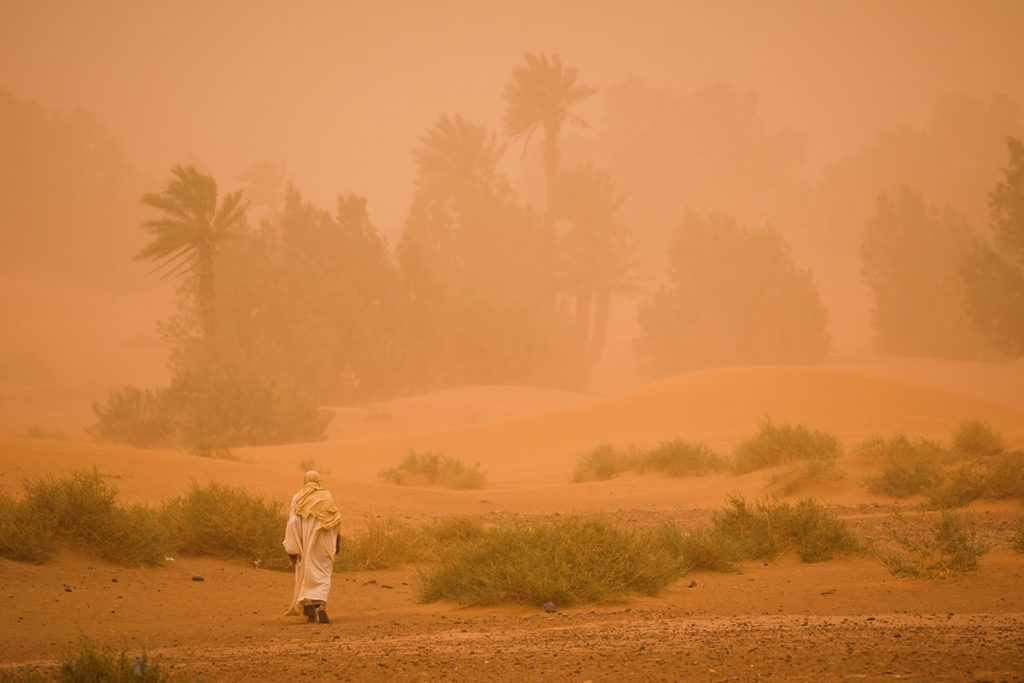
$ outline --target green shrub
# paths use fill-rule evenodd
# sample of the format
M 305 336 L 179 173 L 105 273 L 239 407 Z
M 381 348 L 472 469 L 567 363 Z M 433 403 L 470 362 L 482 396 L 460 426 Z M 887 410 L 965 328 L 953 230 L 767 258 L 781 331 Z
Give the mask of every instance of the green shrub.
M 901 498 L 922 493 L 935 486 L 943 479 L 942 467 L 948 456 L 941 444 L 925 439 L 909 440 L 905 435 L 896 435 L 887 439 L 873 439 L 860 449 L 860 452 L 882 457 L 883 463 L 880 475 L 868 479 L 867 486 L 869 491 Z
M 960 423 L 952 438 L 952 445 L 954 450 L 967 457 L 982 457 L 999 455 L 1005 451 L 1005 446 L 1001 436 L 994 432 L 990 426 L 977 420 L 967 420 Z
M 605 442 L 579 456 L 572 480 L 575 484 L 590 481 L 602 481 L 610 479 L 616 474 L 630 470 L 631 464 L 630 455 Z
M 847 527 L 832 511 L 809 499 L 800 502 L 795 508 L 785 503 L 759 503 L 752 509 L 742 496 L 732 496 L 727 507 L 713 516 L 713 531 L 731 538 L 740 550 L 740 559 L 757 559 L 773 557 L 784 550 L 795 549 L 804 562 L 818 562 L 859 550 L 859 544 Z
M 174 551 L 186 555 L 228 558 L 244 558 L 260 566 L 271 569 L 287 569 L 289 562 L 281 544 L 287 518 L 279 503 L 269 503 L 241 488 L 233 488 L 214 482 L 203 487 L 194 484 L 185 496 L 165 504 L 162 514 Z
M 966 517 L 949 510 L 942 510 L 937 518 L 930 520 L 909 520 L 900 513 L 894 514 L 889 525 L 889 534 L 900 550 L 880 553 L 880 559 L 893 575 L 915 577 L 944 578 L 976 570 L 979 558 L 987 551 L 985 545 L 978 540 Z M 932 522 L 925 526 L 926 521 Z
M 464 605 L 489 605 L 510 602 L 539 605 L 550 601 L 560 606 L 613 599 L 627 592 L 656 593 L 682 574 L 682 565 L 665 538 L 672 533 L 665 527 L 627 529 L 602 516 L 581 516 L 503 520 L 477 538 L 438 547 L 438 560 L 420 576 L 419 600 L 427 602 L 443 599 Z
M 812 431 L 802 425 L 775 425 L 769 422 L 763 424 L 755 436 L 740 443 L 733 456 L 733 470 L 737 473 L 744 473 L 797 461 L 820 460 L 833 460 L 842 452 L 838 438 L 828 433 L 820 431 Z
M 468 468 L 462 461 L 437 453 L 426 453 L 421 455 L 412 450 L 397 467 L 382 471 L 379 475 L 381 479 L 397 485 L 438 485 L 458 490 L 480 489 L 486 484 L 486 474 L 479 469 L 479 464 Z
M 685 442 L 677 438 L 663 443 L 653 449 L 641 452 L 634 456 L 635 462 L 633 468 L 641 472 L 651 470 L 674 476 L 699 476 L 721 471 L 725 469 L 724 459 L 704 444 Z

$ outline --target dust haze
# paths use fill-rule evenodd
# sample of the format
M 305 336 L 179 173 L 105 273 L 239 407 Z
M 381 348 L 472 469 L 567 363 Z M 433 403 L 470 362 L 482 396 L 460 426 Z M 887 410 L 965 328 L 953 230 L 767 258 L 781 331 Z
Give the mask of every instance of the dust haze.
M 141 193 L 158 189 L 175 163 L 193 164 L 216 178 L 222 191 L 247 190 L 252 225 L 278 207 L 282 193 L 259 193 L 258 170 L 277 169 L 269 184 L 289 183 L 316 206 L 332 207 L 338 194 L 365 197 L 370 220 L 394 247 L 402 235 L 414 193 L 413 148 L 440 116 L 460 116 L 501 135 L 505 86 L 527 53 L 557 55 L 597 92 L 575 110 L 588 126 L 565 125 L 560 142 L 563 168 L 588 161 L 609 171 L 622 194 L 625 221 L 636 235 L 650 286 L 665 279 L 667 247 L 686 210 L 725 215 L 751 231 L 770 226 L 789 244 L 797 268 L 810 270 L 826 311 L 831 356 L 871 354 L 870 304 L 861 273 L 860 238 L 880 193 L 911 185 L 930 204 L 953 207 L 979 235 L 988 225 L 987 197 L 1005 164 L 1005 136 L 1021 134 L 1024 50 L 1018 36 L 1024 10 L 1017 2 L 631 2 L 303 2 L 67 3 L 12 1 L 0 8 L 0 97 L 4 154 L 0 206 L 5 296 L 0 304 L 0 378 L 13 405 L 28 391 L 52 392 L 51 412 L 8 418 L 7 431 L 50 420 L 72 430 L 88 421 L 87 402 L 123 383 L 151 385 L 167 379 L 167 351 L 154 329 L 175 310 L 173 286 L 130 258 L 143 246 Z M 613 299 L 606 350 L 595 368 L 590 390 L 609 393 L 638 385 L 636 299 Z M 501 168 L 524 201 L 542 211 L 544 202 L 539 139 L 527 146 L 503 138 Z

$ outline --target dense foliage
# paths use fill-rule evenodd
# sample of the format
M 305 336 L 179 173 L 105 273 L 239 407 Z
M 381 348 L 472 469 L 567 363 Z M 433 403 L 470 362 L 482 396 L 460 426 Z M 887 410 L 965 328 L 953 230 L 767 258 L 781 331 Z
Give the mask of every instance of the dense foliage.
M 690 369 L 726 365 L 776 363 L 800 363 L 820 360 L 830 348 L 826 313 L 810 273 L 795 266 L 788 245 L 777 232 L 769 228 L 758 231 L 746 230 L 727 217 L 715 215 L 708 217 L 690 211 L 676 230 L 669 253 L 669 280 L 638 310 L 642 330 L 636 346 L 647 374 L 656 377 Z
M 968 310 L 977 327 L 985 334 L 994 346 L 1016 358 L 1024 357 L 1024 143 L 1010 136 L 1008 143 L 1010 161 L 1003 178 L 989 195 L 991 242 L 976 242 L 964 263 L 963 272 L 967 290 Z
M 927 206 L 919 193 L 905 186 L 891 194 L 883 194 L 878 198 L 876 214 L 867 222 L 862 243 L 863 276 L 873 295 L 874 304 L 872 315 L 875 349 L 881 353 L 952 358 L 984 358 L 994 355 L 985 341 L 977 332 L 968 317 L 964 284 L 955 265 L 963 260 L 971 241 L 971 233 L 965 219 L 948 208 L 942 211 Z

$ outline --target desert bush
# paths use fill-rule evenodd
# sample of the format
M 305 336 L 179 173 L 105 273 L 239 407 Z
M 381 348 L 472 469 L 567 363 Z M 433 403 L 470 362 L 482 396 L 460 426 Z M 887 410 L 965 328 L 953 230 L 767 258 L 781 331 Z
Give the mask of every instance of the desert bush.
M 413 485 L 417 484 L 438 485 L 457 490 L 482 489 L 486 481 L 486 474 L 479 469 L 479 465 L 467 466 L 460 460 L 437 453 L 418 454 L 414 451 L 410 451 L 402 462 L 396 467 L 380 472 L 379 477 L 384 480 L 397 485 Z
M 663 443 L 649 450 L 638 452 L 634 457 L 632 468 L 642 472 L 650 470 L 660 472 L 672 476 L 699 476 L 721 471 L 725 469 L 725 461 L 721 456 L 713 451 L 706 444 L 686 442 L 679 439 L 674 439 Z
M 146 653 L 130 660 L 124 652 L 119 653 L 109 647 L 101 647 L 88 640 L 83 640 L 76 651 L 65 655 L 56 674 L 56 680 L 69 683 L 117 683 L 154 682 L 174 680 L 154 662 L 150 661 Z
M 888 524 L 888 534 L 899 550 L 880 552 L 880 559 L 892 574 L 899 576 L 937 578 L 944 578 L 976 570 L 980 558 L 986 551 L 985 545 L 978 540 L 966 517 L 950 510 L 941 510 L 938 517 L 931 520 L 909 520 L 901 513 L 895 513 Z
M 590 481 L 601 481 L 610 479 L 616 474 L 627 471 L 631 468 L 631 459 L 628 453 L 617 448 L 612 444 L 605 442 L 579 455 L 572 480 L 575 484 Z
M 368 516 L 365 520 L 365 528 L 360 531 L 347 533 L 343 530 L 339 553 L 335 560 L 335 568 L 340 571 L 356 571 L 393 568 L 429 559 L 435 551 L 435 543 L 431 535 L 422 528 L 404 524 L 393 518 L 379 519 Z
M 741 559 L 753 559 L 770 558 L 787 549 L 794 549 L 805 562 L 816 562 L 857 551 L 860 545 L 844 523 L 831 511 L 810 499 L 801 501 L 795 508 L 786 503 L 758 503 L 753 509 L 742 496 L 732 496 L 728 506 L 713 516 L 713 531 L 731 537 L 741 552 Z
M 869 478 L 866 483 L 869 491 L 901 498 L 922 493 L 935 486 L 943 479 L 942 465 L 949 458 L 941 444 L 927 439 L 919 439 L 912 441 L 902 434 L 897 434 L 887 439 L 875 438 L 860 447 L 859 452 L 882 459 L 882 469 L 878 476 Z
M 824 460 L 833 460 L 842 452 L 838 438 L 826 432 L 813 431 L 802 425 L 775 425 L 769 422 L 763 424 L 756 435 L 740 443 L 733 456 L 732 468 L 737 473 L 744 473 L 797 461 Z
M 952 446 L 955 451 L 967 457 L 983 457 L 999 455 L 1005 451 L 1005 445 L 1000 435 L 995 432 L 990 426 L 977 420 L 965 420 L 959 425 L 952 438 Z
M 811 563 L 828 560 L 834 557 L 860 551 L 862 547 L 843 521 L 832 511 L 810 499 L 801 501 L 791 510 L 786 522 L 785 532 L 796 548 L 801 560 Z
M 429 536 L 436 542 L 440 544 L 478 540 L 486 533 L 486 527 L 480 519 L 466 516 L 456 516 L 437 520 L 425 529 Z
M 973 461 L 960 464 L 951 470 L 945 472 L 941 478 L 930 488 L 924 491 L 927 504 L 934 508 L 952 508 L 961 507 L 978 498 L 985 497 L 988 484 L 987 469 Z
M 682 574 L 683 566 L 665 539 L 669 531 L 664 527 L 625 528 L 600 515 L 572 516 L 505 520 L 497 523 L 478 538 L 438 547 L 438 560 L 420 576 L 419 599 L 425 603 L 443 599 L 464 605 L 488 605 L 510 602 L 539 605 L 550 601 L 559 606 L 608 600 L 629 592 L 656 593 Z
M 580 455 L 572 479 L 574 483 L 607 480 L 620 473 L 628 471 L 645 472 L 651 471 L 673 476 L 700 476 L 724 470 L 726 466 L 723 458 L 704 444 L 672 439 L 649 449 L 638 448 L 622 449 L 606 442 Z
M 729 534 L 715 529 L 698 529 L 683 535 L 675 549 L 680 557 L 685 573 L 697 570 L 702 570 L 719 572 L 736 571 L 738 561 L 743 559 L 743 548 L 736 538 Z
M 817 485 L 833 483 L 842 480 L 845 475 L 834 459 L 821 459 L 796 462 L 778 468 L 771 476 L 766 486 L 768 490 L 781 495 L 792 495 L 806 488 Z
M 110 393 L 106 403 L 95 402 L 91 405 L 98 421 L 87 430 L 100 441 L 126 443 L 139 447 L 159 445 L 186 446 L 203 451 L 217 452 L 237 446 L 289 443 L 322 439 L 333 414 L 318 407 L 312 397 L 299 390 L 286 390 L 256 376 L 227 368 L 203 373 L 180 371 L 175 373 L 169 387 L 146 391 L 130 385 Z
M 50 478 L 25 482 L 26 495 L 11 512 L 37 536 L 40 549 L 25 552 L 38 557 L 28 561 L 45 561 L 58 541 L 84 552 L 123 564 L 158 564 L 164 557 L 165 539 L 161 525 L 153 512 L 141 506 L 124 507 L 117 504 L 117 489 L 106 484 L 97 472 L 77 471 L 62 479 Z M 23 536 L 20 543 L 32 545 L 32 541 Z
M 1015 532 L 1011 542 L 1014 550 L 1021 553 L 1024 553 L 1024 518 L 1017 521 L 1017 523 Z
M 1024 453 L 1012 452 L 999 456 L 988 464 L 985 491 L 985 497 L 996 499 L 1018 499 L 1024 501 Z
M 122 389 L 109 391 L 106 403 L 92 402 L 92 409 L 97 418 L 97 422 L 86 430 L 98 441 L 127 444 L 137 447 L 143 447 L 172 442 L 174 429 L 172 420 L 162 409 L 159 393 L 127 384 Z
M 33 515 L 23 501 L 17 501 L 0 492 L 0 556 L 16 561 L 41 564 L 52 558 L 56 548 L 53 530 L 40 518 Z
M 0 672 L 0 683 L 41 683 L 45 681 L 55 681 L 61 683 L 158 683 L 166 681 L 184 681 L 192 679 L 181 676 L 173 676 L 162 669 L 144 653 L 130 660 L 124 652 L 117 652 L 108 646 L 100 647 L 88 639 L 82 639 L 77 650 L 65 653 L 56 669 L 48 676 L 27 668 L 12 671 Z
M 168 502 L 161 512 L 174 551 L 186 555 L 228 558 L 244 558 L 263 567 L 273 569 L 286 569 L 289 565 L 281 543 L 287 518 L 279 503 L 265 501 L 241 488 L 231 488 L 215 481 L 203 487 L 194 483 L 185 496 Z

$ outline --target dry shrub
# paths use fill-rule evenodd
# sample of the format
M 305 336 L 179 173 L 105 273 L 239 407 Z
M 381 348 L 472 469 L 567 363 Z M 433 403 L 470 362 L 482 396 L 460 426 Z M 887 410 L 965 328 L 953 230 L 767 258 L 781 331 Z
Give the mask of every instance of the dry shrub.
M 788 549 L 795 549 L 803 561 L 816 562 L 858 551 L 860 545 L 844 523 L 830 510 L 810 499 L 801 501 L 794 507 L 782 502 L 759 503 L 752 508 L 741 495 L 729 498 L 729 506 L 713 516 L 714 531 L 732 539 L 740 549 L 742 559 L 770 558 Z
M 55 536 L 52 528 L 36 515 L 21 501 L 17 501 L 0 492 L 0 556 L 16 561 L 41 564 L 51 559 L 56 549 Z
M 443 599 L 463 605 L 490 605 L 510 602 L 539 605 L 548 602 L 561 606 L 587 602 L 608 601 L 630 592 L 654 595 L 682 574 L 683 568 L 668 539 L 673 533 L 667 526 L 626 528 L 601 515 L 572 515 L 500 521 L 477 538 L 438 547 L 438 559 L 421 576 L 419 599 L 425 603 Z
M 878 476 L 867 479 L 867 486 L 869 491 L 901 498 L 922 493 L 935 486 L 942 480 L 943 474 L 942 467 L 948 456 L 941 444 L 925 439 L 910 440 L 906 436 L 899 434 L 886 439 L 875 437 L 858 448 L 859 453 L 882 458 L 882 469 Z
M 881 560 L 893 575 L 913 577 L 945 578 L 977 570 L 979 558 L 987 551 L 985 545 L 978 540 L 967 517 L 949 510 L 942 510 L 937 518 L 927 520 L 920 516 L 911 520 L 901 513 L 894 513 L 888 526 L 889 537 L 897 544 L 898 550 L 879 553 Z
M 287 518 L 279 503 L 265 501 L 241 488 L 232 488 L 214 481 L 203 487 L 195 483 L 184 497 L 169 502 L 161 512 L 175 551 L 186 555 L 228 558 L 243 558 L 264 568 L 283 569 L 288 568 L 288 559 L 281 544 Z
M 952 445 L 954 450 L 967 457 L 986 457 L 998 455 L 1005 452 L 1005 445 L 1001 436 L 994 431 L 991 426 L 976 420 L 965 420 L 960 423 L 952 438 Z
M 796 462 L 780 467 L 772 474 L 766 486 L 768 490 L 781 495 L 792 495 L 812 486 L 836 483 L 846 476 L 834 459 L 821 459 Z
M 719 472 L 725 469 L 725 460 L 705 444 L 688 442 L 677 439 L 664 442 L 652 449 L 639 452 L 634 456 L 633 469 L 640 471 L 655 471 L 671 476 L 699 476 Z
M 733 456 L 732 469 L 739 474 L 798 461 L 833 460 L 842 452 L 838 437 L 823 431 L 813 431 L 802 425 L 775 425 L 768 422 L 763 424 L 756 435 L 740 443 Z
M 628 453 L 617 448 L 612 444 L 605 442 L 580 455 L 572 479 L 573 483 L 580 483 L 590 481 L 602 481 L 610 479 L 616 474 L 627 471 L 631 468 L 631 457 Z
M 997 499 L 1018 499 L 1024 502 L 1024 453 L 1018 452 L 1010 452 L 997 457 L 988 464 L 985 493 L 986 497 Z
M 25 483 L 26 495 L 18 502 L 7 498 L 0 500 L 0 554 L 11 559 L 40 563 L 50 559 L 58 543 L 122 564 L 157 564 L 164 558 L 165 538 L 159 519 L 153 511 L 141 506 L 122 507 L 116 502 L 117 490 L 106 484 L 98 473 L 78 471 L 62 479 L 46 478 Z
M 744 551 L 740 542 L 733 536 L 718 529 L 697 529 L 681 537 L 677 550 L 686 573 L 699 570 L 725 572 L 737 570 L 737 562 L 744 560 Z
M 425 560 L 431 557 L 434 550 L 434 544 L 430 534 L 419 528 L 404 524 L 393 518 L 378 519 L 368 516 L 365 520 L 365 528 L 351 535 L 342 534 L 341 549 L 335 560 L 335 569 L 340 570 L 355 571 L 394 568 Z
M 672 439 L 649 449 L 638 448 L 620 449 L 606 442 L 580 455 L 572 479 L 574 483 L 607 480 L 620 473 L 628 471 L 645 472 L 656 472 L 674 477 L 691 476 L 701 476 L 724 470 L 726 466 L 723 458 L 704 444 Z
M 1024 553 L 1024 518 L 1021 518 L 1017 523 L 1015 532 L 1011 542 L 1014 550 L 1021 553 Z
M 458 490 L 480 489 L 484 487 L 487 475 L 479 469 L 479 465 L 467 466 L 460 460 L 437 453 L 418 454 L 414 451 L 410 451 L 402 462 L 396 467 L 382 471 L 378 477 L 395 485 L 436 485 Z

